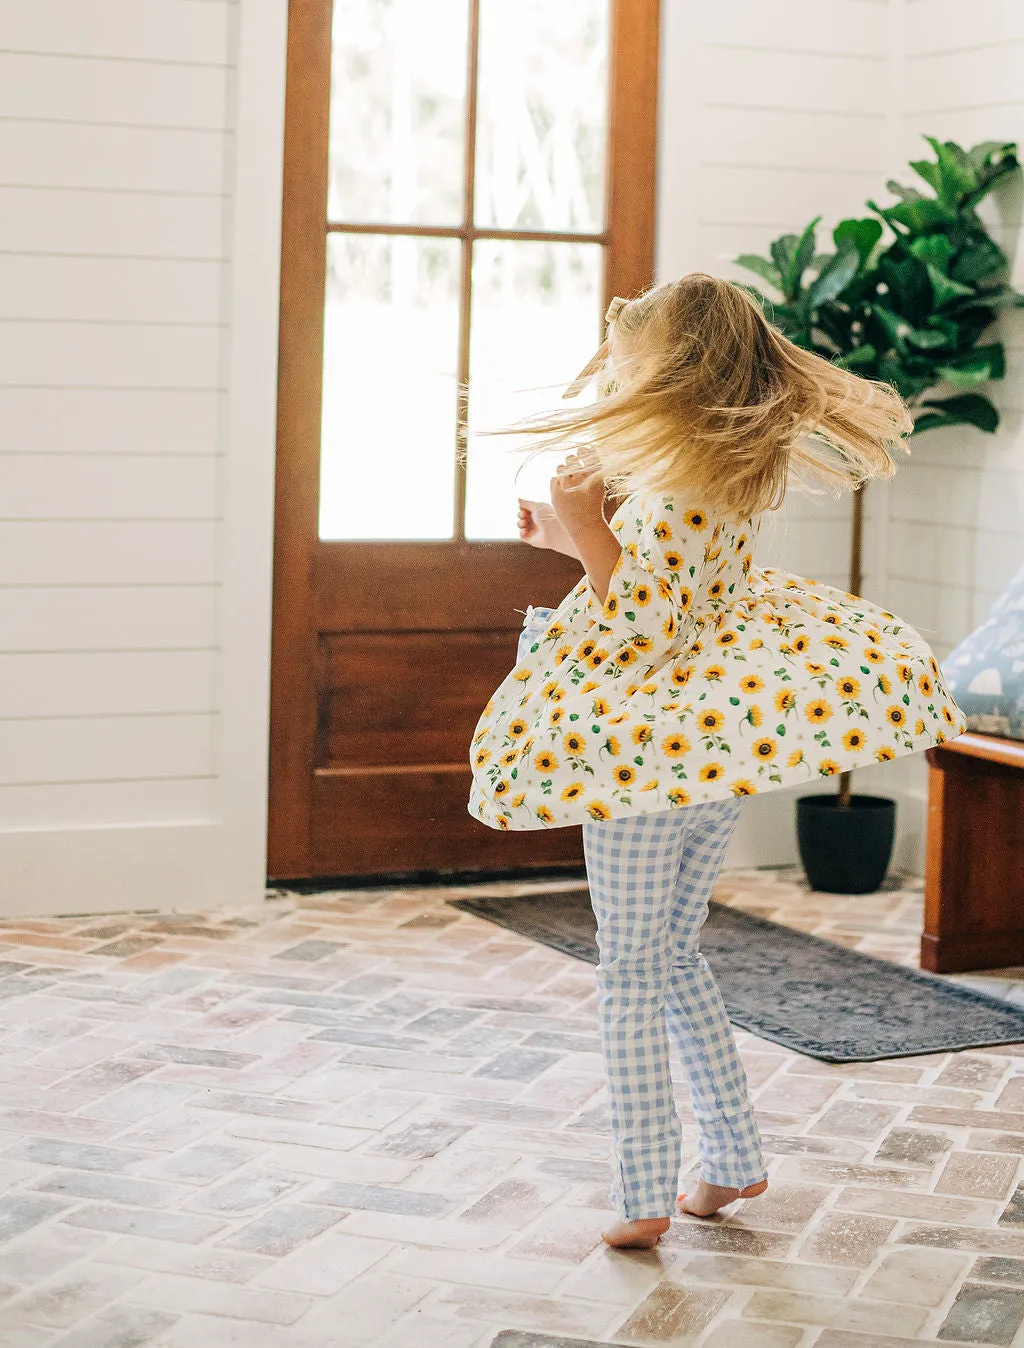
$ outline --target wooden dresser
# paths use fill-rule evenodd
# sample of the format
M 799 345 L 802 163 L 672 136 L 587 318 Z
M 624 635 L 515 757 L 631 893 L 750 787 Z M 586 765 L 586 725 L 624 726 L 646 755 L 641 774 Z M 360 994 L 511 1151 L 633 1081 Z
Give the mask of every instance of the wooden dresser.
M 946 973 L 1024 965 L 1024 742 L 971 732 L 928 752 L 929 788 L 924 930 L 921 947 L 921 968 Z

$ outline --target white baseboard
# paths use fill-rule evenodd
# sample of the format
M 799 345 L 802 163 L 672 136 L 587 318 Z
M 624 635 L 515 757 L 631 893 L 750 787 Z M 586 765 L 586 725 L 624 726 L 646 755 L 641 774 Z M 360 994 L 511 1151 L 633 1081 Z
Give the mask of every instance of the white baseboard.
M 257 909 L 263 901 L 263 877 L 224 862 L 231 859 L 222 825 L 199 822 L 174 825 L 24 831 L 0 834 L 0 917 L 37 917 L 141 911 L 170 912 Z

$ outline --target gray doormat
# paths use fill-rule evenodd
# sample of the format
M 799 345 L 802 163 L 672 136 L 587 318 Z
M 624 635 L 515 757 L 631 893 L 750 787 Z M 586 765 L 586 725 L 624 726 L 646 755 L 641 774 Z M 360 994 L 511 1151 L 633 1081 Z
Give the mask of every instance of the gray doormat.
M 700 944 L 718 982 L 732 1023 L 802 1054 L 830 1062 L 859 1062 L 1024 1042 L 1024 1009 L 959 985 L 853 951 L 845 947 L 713 902 Z M 596 925 L 587 888 L 502 899 L 470 898 L 450 901 L 452 905 L 587 962 L 597 964 Z

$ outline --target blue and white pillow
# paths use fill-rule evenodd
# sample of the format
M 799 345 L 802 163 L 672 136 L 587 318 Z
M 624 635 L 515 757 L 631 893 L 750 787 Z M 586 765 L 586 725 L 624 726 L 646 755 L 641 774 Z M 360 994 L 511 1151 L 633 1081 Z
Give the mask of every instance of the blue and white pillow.
M 995 603 L 984 623 L 954 649 L 942 666 L 949 690 L 966 716 L 968 729 L 1024 740 L 1024 571 L 1022 567 Z

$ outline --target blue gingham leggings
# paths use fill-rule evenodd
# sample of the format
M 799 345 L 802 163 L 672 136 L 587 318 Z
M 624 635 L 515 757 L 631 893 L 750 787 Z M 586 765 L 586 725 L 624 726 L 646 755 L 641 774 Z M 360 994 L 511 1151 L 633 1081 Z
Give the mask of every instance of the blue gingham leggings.
M 601 1036 L 606 1068 L 615 1162 L 611 1197 L 624 1219 L 665 1217 L 675 1210 L 681 1151 L 681 1129 L 671 1090 L 669 1033 L 680 1050 L 700 1135 L 701 1175 L 710 1183 L 740 1188 L 766 1177 L 758 1130 L 748 1095 L 746 1078 L 718 987 L 698 947 L 709 899 L 737 819 L 740 802 L 729 800 L 583 826 L 584 846 L 592 902 L 598 922 L 599 965 L 597 971 Z

